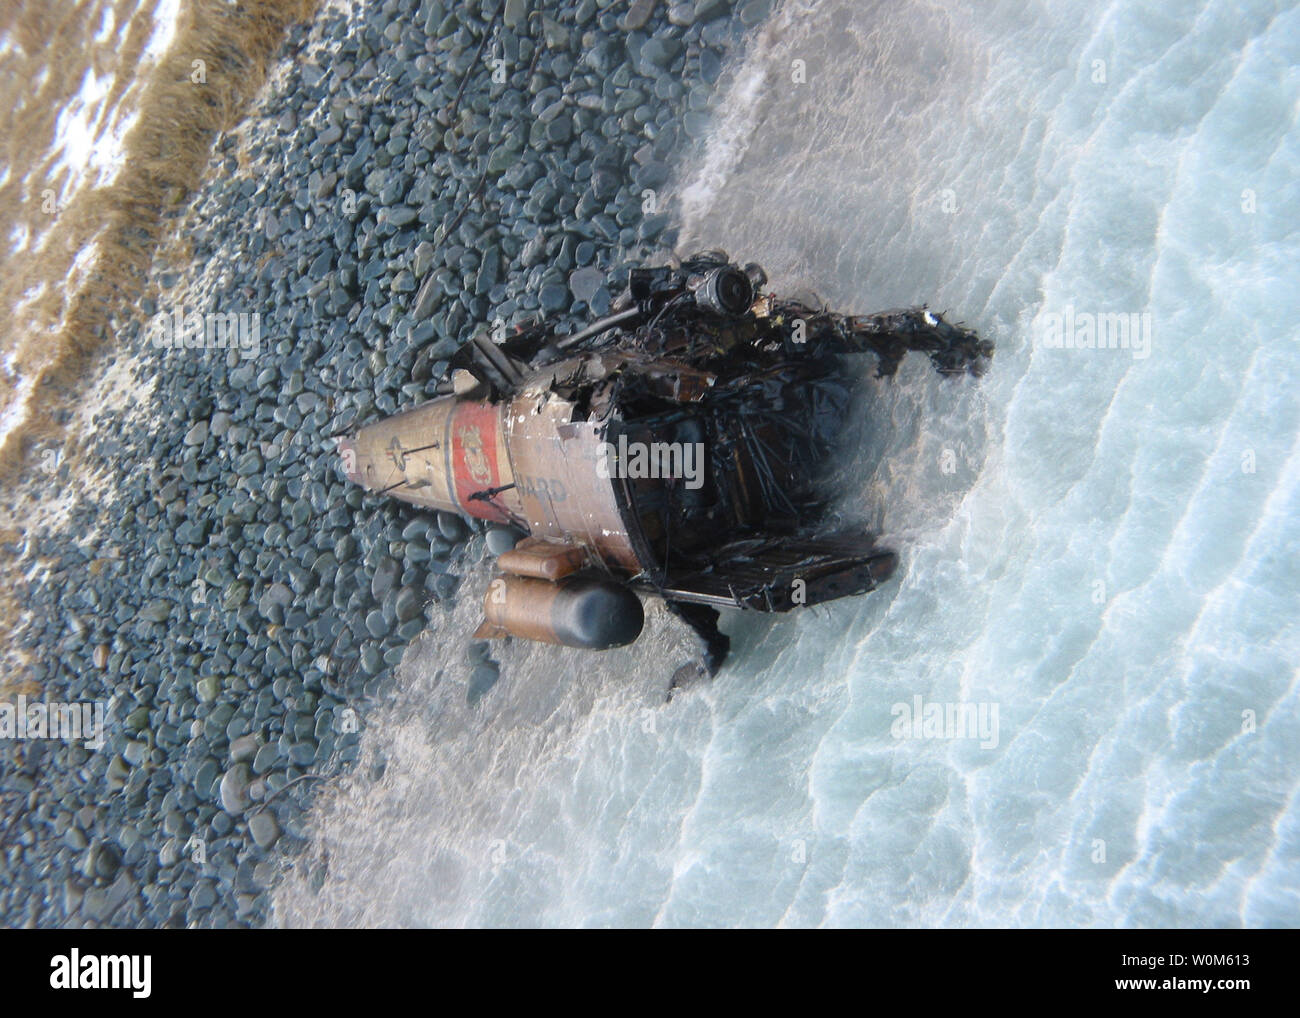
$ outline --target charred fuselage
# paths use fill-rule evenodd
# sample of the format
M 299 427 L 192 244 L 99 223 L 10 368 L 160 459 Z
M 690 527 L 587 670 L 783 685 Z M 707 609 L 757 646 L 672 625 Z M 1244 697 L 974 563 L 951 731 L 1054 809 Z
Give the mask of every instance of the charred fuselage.
M 642 629 L 641 603 L 632 591 L 658 596 L 706 637 L 709 670 L 717 670 L 728 644 L 715 625 L 719 606 L 776 612 L 872 590 L 892 573 L 897 559 L 864 532 L 828 528 L 826 472 L 854 402 L 845 357 L 874 352 L 880 375 L 891 375 L 907 351 L 925 352 L 943 374 L 982 373 L 992 345 L 922 308 L 852 318 L 762 293 L 762 269 L 732 265 L 721 252 L 705 252 L 677 265 L 634 271 L 610 316 L 566 334 L 563 322 L 541 321 L 497 343 L 486 333 L 465 344 L 453 359 L 445 396 L 360 428 L 339 447 L 348 477 L 371 490 L 422 506 L 518 527 L 527 537 L 497 560 L 502 574 L 488 588 L 480 637 L 509 635 L 595 649 L 630 643 Z

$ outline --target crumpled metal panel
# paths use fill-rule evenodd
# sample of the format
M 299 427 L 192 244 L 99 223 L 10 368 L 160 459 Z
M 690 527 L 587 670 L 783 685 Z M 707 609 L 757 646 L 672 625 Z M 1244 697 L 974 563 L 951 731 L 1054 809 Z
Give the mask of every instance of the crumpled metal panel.
M 574 420 L 575 405 L 550 391 L 529 389 L 511 401 L 505 429 L 522 517 L 532 536 L 558 542 L 577 541 L 592 549 L 607 565 L 635 573 L 642 571 L 618 505 L 613 482 L 600 476 L 598 464 L 602 457 L 603 428 L 595 422 Z

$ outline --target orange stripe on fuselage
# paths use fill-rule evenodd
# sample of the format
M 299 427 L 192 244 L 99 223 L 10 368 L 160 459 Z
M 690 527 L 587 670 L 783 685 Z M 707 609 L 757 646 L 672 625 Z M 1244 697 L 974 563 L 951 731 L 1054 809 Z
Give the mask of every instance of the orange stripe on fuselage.
M 498 451 L 498 434 L 500 408 L 484 403 L 466 401 L 455 407 L 450 422 L 450 455 L 455 496 L 465 514 L 486 520 L 506 523 L 508 517 L 488 500 L 469 498 L 474 493 L 502 485 Z

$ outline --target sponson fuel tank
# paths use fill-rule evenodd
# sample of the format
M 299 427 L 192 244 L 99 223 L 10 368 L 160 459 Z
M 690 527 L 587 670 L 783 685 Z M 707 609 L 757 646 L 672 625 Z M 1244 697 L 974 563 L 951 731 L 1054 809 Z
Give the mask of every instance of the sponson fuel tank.
M 866 532 L 834 525 L 827 510 L 835 494 L 828 481 L 848 415 L 867 413 L 846 360 L 866 352 L 876 356 L 878 376 L 891 376 L 908 351 L 924 352 L 944 376 L 979 375 L 993 352 L 991 344 L 923 307 L 851 317 L 761 292 L 767 278 L 757 265 L 738 266 L 712 250 L 657 268 L 631 270 L 609 316 L 591 323 L 551 319 L 522 326 L 500 343 L 478 334 L 456 352 L 439 398 L 358 428 L 338 445 L 346 477 L 373 492 L 419 506 L 512 526 L 529 536 L 497 560 L 501 574 L 489 585 L 479 637 L 513 637 L 601 650 L 635 641 L 643 622 L 640 596 L 660 597 L 705 639 L 707 668 L 716 671 L 729 645 L 717 625 L 719 608 L 776 612 L 870 591 L 891 576 L 898 558 Z
M 640 634 L 645 620 L 641 600 L 625 585 L 591 577 L 568 576 L 556 582 L 511 575 L 493 579 L 484 603 L 485 622 L 478 635 L 489 638 L 511 635 L 542 642 L 586 649 L 601 650 L 632 643 Z

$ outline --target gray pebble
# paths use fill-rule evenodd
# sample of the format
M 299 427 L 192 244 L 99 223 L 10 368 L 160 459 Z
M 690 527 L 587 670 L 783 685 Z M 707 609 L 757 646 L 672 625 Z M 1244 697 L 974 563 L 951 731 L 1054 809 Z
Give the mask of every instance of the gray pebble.
M 224 773 L 220 787 L 220 798 L 223 810 L 232 814 L 242 813 L 249 805 L 248 787 L 252 777 L 250 769 L 246 763 L 237 763 Z
M 250 835 L 259 848 L 266 850 L 273 846 L 280 836 L 281 832 L 279 824 L 274 814 L 270 812 L 268 808 L 264 808 L 249 818 L 248 826 Z

